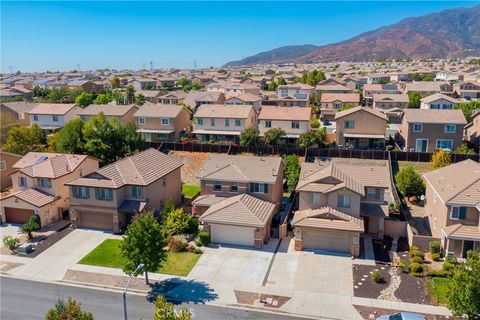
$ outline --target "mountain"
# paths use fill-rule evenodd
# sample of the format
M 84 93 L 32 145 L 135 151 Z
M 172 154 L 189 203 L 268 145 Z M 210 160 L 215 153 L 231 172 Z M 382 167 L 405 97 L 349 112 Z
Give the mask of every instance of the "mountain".
M 470 8 L 460 8 L 447 10 L 418 17 L 410 17 L 392 25 L 379 28 L 359 35 L 350 39 L 340 42 L 323 46 L 307 45 L 299 45 L 285 46 L 261 53 L 236 61 L 229 62 L 224 66 L 238 66 L 267 63 L 299 63 L 349 61 L 375 61 L 380 59 L 407 58 L 444 58 L 480 55 L 480 4 Z

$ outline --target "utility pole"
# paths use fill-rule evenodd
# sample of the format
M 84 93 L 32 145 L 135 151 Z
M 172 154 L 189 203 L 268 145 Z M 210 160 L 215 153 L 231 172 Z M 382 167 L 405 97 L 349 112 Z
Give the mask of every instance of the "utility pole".
M 153 69 L 153 63 L 154 62 L 150 61 L 150 71 L 154 70 Z

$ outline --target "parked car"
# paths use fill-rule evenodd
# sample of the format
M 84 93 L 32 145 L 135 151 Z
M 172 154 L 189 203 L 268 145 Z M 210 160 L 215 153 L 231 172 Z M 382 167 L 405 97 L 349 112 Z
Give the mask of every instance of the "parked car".
M 406 312 L 402 312 L 392 315 L 384 315 L 377 318 L 377 320 L 426 320 L 426 317 L 423 315 L 414 313 Z

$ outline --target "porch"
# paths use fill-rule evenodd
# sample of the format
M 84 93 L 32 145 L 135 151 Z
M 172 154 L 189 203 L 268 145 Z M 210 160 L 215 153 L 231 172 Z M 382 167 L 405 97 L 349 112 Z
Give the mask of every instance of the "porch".
M 384 150 L 385 146 L 385 135 L 366 134 L 362 134 L 346 133 L 344 135 L 345 141 L 345 145 L 347 149 L 373 150 Z

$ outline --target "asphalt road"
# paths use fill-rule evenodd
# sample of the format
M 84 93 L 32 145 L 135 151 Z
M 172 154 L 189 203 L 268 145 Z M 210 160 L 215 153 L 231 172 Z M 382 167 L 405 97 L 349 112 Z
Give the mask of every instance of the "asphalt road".
M 4 277 L 0 277 L 0 319 L 5 320 L 28 320 L 42 319 L 49 308 L 53 306 L 58 298 L 66 298 L 71 297 L 82 303 L 83 309 L 92 312 L 97 320 L 119 320 L 123 318 L 121 293 L 96 289 L 66 285 L 58 283 L 45 283 Z M 278 319 L 282 320 L 301 319 L 292 317 L 255 311 L 199 304 L 182 304 L 177 307 L 186 307 L 190 309 L 196 319 L 222 320 L 231 319 Z M 129 319 L 153 319 L 153 304 L 147 301 L 146 296 L 128 295 L 127 304 Z

